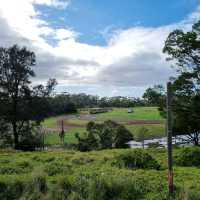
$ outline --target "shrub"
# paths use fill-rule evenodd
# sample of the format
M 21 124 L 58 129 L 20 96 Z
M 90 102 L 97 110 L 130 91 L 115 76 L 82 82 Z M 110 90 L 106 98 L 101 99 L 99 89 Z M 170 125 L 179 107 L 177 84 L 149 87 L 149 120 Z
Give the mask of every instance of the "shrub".
M 68 199 L 72 192 L 72 184 L 69 178 L 67 177 L 61 177 L 58 181 L 54 188 L 53 189 L 51 193 L 51 199 L 55 200 L 59 200 Z
M 44 134 L 40 126 L 33 126 L 31 129 L 27 129 L 23 130 L 22 135 L 21 133 L 20 139 L 19 146 L 21 150 L 26 151 L 34 151 L 38 148 L 42 148 L 43 146 L 43 140 Z
M 56 161 L 49 163 L 45 165 L 45 172 L 50 176 L 55 176 L 57 174 L 62 174 L 71 172 L 71 166 L 69 165 L 67 165 L 61 162 L 54 162 Z
M 156 169 L 156 170 L 160 169 L 160 164 L 149 154 L 142 150 L 136 149 L 138 150 L 130 150 L 123 153 L 116 158 L 116 160 L 115 164 L 119 166 L 119 167 L 123 167 L 131 169 L 138 169 L 136 168 L 143 169 Z
M 129 147 L 127 143 L 134 138 L 132 134 L 126 127 L 115 122 L 110 120 L 108 120 L 103 123 L 99 123 L 89 122 L 87 125 L 87 133 L 85 133 L 83 137 L 80 137 L 79 134 L 75 134 L 78 141 L 77 148 L 81 151 L 87 151 L 103 149 L 122 148 L 127 148 Z
M 182 148 L 175 158 L 175 161 L 177 165 L 184 166 L 198 166 L 196 167 L 200 166 L 200 147 L 190 147 L 186 148 Z
M 15 177 L 11 180 L 9 177 L 5 177 L 1 179 L 0 180 L 0 199 L 4 200 L 19 199 L 22 195 L 24 190 L 25 184 L 25 180 Z

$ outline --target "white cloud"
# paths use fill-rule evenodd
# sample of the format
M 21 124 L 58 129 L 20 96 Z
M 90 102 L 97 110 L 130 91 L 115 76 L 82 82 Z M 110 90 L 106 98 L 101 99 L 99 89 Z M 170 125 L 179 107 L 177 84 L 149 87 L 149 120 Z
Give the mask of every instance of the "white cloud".
M 70 2 L 70 0 L 62 0 L 64 1 L 58 0 L 29 0 L 36 4 L 41 4 L 49 6 L 52 6 L 60 9 L 64 9 L 69 6 Z
M 159 83 L 164 83 L 168 78 L 174 72 L 166 62 L 165 57 L 162 53 L 164 42 L 168 34 L 173 30 L 177 28 L 189 29 L 194 22 L 200 17 L 200 7 L 193 13 L 177 24 L 173 24 L 156 28 L 136 26 L 125 30 L 112 30 L 112 34 L 104 32 L 104 34 L 109 34 L 106 46 L 91 45 L 84 43 L 80 43 L 77 39 L 79 34 L 71 28 L 60 28 L 58 29 L 51 27 L 49 23 L 40 18 L 40 13 L 35 9 L 34 4 L 50 6 L 57 8 L 65 8 L 69 5 L 70 1 L 50 0 L 0 0 L 0 46 L 9 46 L 14 44 L 25 45 L 36 52 L 37 60 L 37 64 L 36 71 L 38 79 L 43 81 L 49 77 L 55 77 L 63 85 L 77 85 L 84 84 L 91 88 L 98 88 L 97 85 L 107 88 L 109 86 L 113 88 L 113 94 L 120 93 L 124 90 L 118 88 L 144 87 Z M 57 40 L 53 47 L 49 40 Z M 98 93 L 96 89 L 92 90 Z
M 75 32 L 75 31 L 62 28 L 61 29 L 57 29 L 55 34 L 55 38 L 59 40 L 62 40 L 72 38 L 76 38 L 78 35 L 79 34 Z

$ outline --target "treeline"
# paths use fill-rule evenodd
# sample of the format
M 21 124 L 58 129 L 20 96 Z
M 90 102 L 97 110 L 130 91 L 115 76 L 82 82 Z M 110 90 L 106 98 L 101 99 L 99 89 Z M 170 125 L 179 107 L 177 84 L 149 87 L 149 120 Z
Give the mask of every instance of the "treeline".
M 107 97 L 100 97 L 96 95 L 91 95 L 83 93 L 75 94 L 65 93 L 61 94 L 57 94 L 53 96 L 49 97 L 49 103 L 50 107 L 48 115 L 50 116 L 70 113 L 77 112 L 78 109 L 83 108 L 96 108 L 94 107 L 107 108 L 112 107 L 125 108 L 141 106 L 160 106 L 160 104 L 164 102 L 165 92 L 165 88 L 161 85 L 155 85 L 155 86 L 146 90 L 142 98 L 128 97 L 121 96 Z
M 139 106 L 143 106 L 148 105 L 148 102 L 144 100 L 139 98 L 127 97 L 118 96 L 114 97 L 101 97 L 93 95 L 88 95 L 84 93 L 76 94 L 72 94 L 66 93 L 68 94 L 63 93 L 65 94 L 58 94 L 51 97 L 49 97 L 48 101 L 50 106 L 49 113 L 49 115 L 57 115 L 61 114 L 72 113 L 77 111 L 77 109 L 84 108 L 89 108 L 102 107 L 100 108 L 107 107 L 123 107 L 125 108 Z

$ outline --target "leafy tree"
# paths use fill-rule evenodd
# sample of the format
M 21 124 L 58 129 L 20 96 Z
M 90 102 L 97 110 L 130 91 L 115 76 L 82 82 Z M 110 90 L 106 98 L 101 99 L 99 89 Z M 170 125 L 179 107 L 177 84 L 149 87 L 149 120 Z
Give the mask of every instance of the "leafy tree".
M 62 95 L 58 95 L 48 98 L 48 100 L 50 107 L 48 114 L 49 116 L 62 115 L 62 114 L 75 113 L 77 112 L 77 109 L 75 105 L 70 98 L 69 95 L 61 94 Z
M 122 125 L 117 124 L 117 123 L 110 120 L 108 120 L 101 124 L 98 124 L 93 122 L 89 122 L 87 126 L 87 133 L 82 137 L 80 137 L 78 133 L 76 136 L 78 140 L 78 149 L 82 151 L 86 151 L 100 149 L 122 148 L 128 148 L 128 146 L 126 143 L 133 139 L 133 137 L 131 133 Z
M 9 124 L 8 124 L 2 119 L 0 119 L 0 146 L 4 146 L 8 145 L 12 143 L 12 133 L 11 135 Z
M 162 102 L 163 101 L 164 89 L 162 85 L 156 85 L 152 88 L 148 88 L 143 95 L 144 100 L 146 101 L 148 105 L 157 106 L 159 106 Z
M 46 115 L 45 114 L 49 107 L 46 99 L 52 91 L 56 83 L 55 79 L 50 79 L 46 87 L 39 85 L 32 88 L 30 79 L 34 77 L 35 74 L 32 68 L 36 63 L 35 54 L 25 48 L 21 48 L 16 45 L 9 48 L 0 48 L 0 112 L 0 117 L 7 123 L 11 125 L 14 139 L 15 150 L 20 148 L 20 136 L 27 132 L 27 130 L 31 130 L 34 125 L 35 124 L 39 125 Z
M 175 134 L 186 134 L 189 140 L 193 142 L 195 145 L 199 145 L 200 139 L 200 83 L 200 21 L 193 25 L 192 30 L 188 32 L 184 32 L 183 30 L 176 30 L 169 34 L 164 47 L 163 52 L 168 54 L 168 60 L 176 64 L 178 73 L 179 73 L 178 77 L 172 79 L 173 81 L 173 86 L 172 86 L 174 94 L 173 104 L 174 130 Z
M 78 150 L 85 152 L 86 151 L 96 150 L 100 149 L 99 138 L 97 134 L 89 132 L 85 132 L 81 138 L 77 132 L 75 136 L 76 137 L 78 141 L 78 145 L 77 146 Z

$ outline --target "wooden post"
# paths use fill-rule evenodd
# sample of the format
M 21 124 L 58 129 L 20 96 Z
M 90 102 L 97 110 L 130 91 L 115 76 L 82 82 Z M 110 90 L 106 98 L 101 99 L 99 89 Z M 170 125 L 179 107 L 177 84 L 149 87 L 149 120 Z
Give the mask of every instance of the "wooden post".
M 61 124 L 62 128 L 61 126 L 61 132 L 64 132 L 64 121 L 62 119 Z
M 172 98 L 171 84 L 169 81 L 167 84 L 167 134 L 168 156 L 168 183 L 169 195 L 171 196 L 173 193 L 173 167 L 172 150 L 172 112 L 171 108 Z
M 59 135 L 62 143 L 64 144 L 64 138 L 65 134 L 64 129 L 64 122 L 65 121 L 61 120 L 61 131 Z

